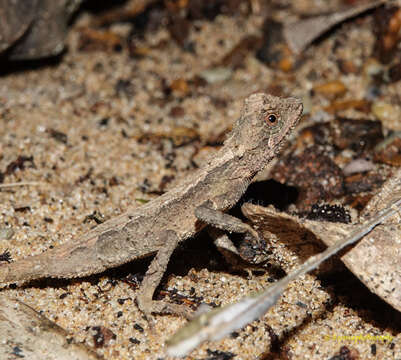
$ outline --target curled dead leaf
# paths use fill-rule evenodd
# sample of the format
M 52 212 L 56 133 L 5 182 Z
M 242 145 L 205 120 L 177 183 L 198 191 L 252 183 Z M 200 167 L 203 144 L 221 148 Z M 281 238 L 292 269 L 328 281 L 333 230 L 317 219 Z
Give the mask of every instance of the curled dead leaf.
M 399 311 L 401 311 L 401 214 L 397 212 L 364 236 L 362 240 L 341 258 L 344 263 L 370 290 Z M 324 221 L 316 221 L 304 219 L 277 211 L 272 207 L 267 208 L 247 203 L 242 208 L 244 215 L 266 236 L 270 236 L 271 233 L 276 234 L 278 238 L 291 231 L 293 235 L 301 239 L 311 233 L 318 239 L 328 246 L 333 246 L 349 236 L 370 219 L 380 212 L 390 207 L 394 200 L 401 198 L 401 168 L 384 185 L 379 193 L 372 198 L 360 216 L 360 222 L 355 224 L 332 223 Z

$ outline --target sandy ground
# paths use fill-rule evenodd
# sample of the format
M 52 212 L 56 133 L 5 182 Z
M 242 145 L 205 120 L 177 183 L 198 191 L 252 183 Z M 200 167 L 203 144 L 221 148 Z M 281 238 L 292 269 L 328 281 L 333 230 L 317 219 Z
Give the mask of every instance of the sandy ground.
M 227 130 L 238 115 L 244 97 L 251 92 L 279 87 L 282 94 L 297 96 L 307 100 L 307 110 L 315 121 L 330 120 L 333 116 L 321 111 L 330 101 L 318 95 L 310 96 L 310 89 L 315 85 L 339 78 L 348 87 L 344 99 L 361 98 L 366 82 L 363 72 L 344 74 L 339 71 L 336 57 L 340 53 L 343 60 L 352 60 L 363 69 L 372 51 L 373 40 L 369 16 L 356 25 L 351 22 L 339 28 L 337 33 L 307 51 L 304 62 L 293 72 L 287 73 L 267 67 L 252 55 L 245 57 L 242 67 L 234 71 L 224 80 L 188 89 L 176 86 L 166 100 L 166 88 L 176 80 L 189 81 L 227 53 L 246 34 L 257 33 L 264 19 L 257 14 L 241 17 L 219 16 L 213 21 L 199 21 L 190 36 L 196 47 L 196 53 L 186 52 L 172 40 L 165 28 L 146 35 L 140 44 L 151 49 L 144 58 L 131 58 L 125 48 L 121 51 L 79 51 L 80 26 L 86 25 L 91 16 L 82 13 L 74 24 L 68 38 L 68 50 L 59 63 L 21 71 L 11 71 L 0 78 L 0 170 L 5 172 L 8 165 L 21 156 L 32 157 L 25 165 L 5 177 L 4 182 L 38 182 L 34 185 L 0 189 L 0 229 L 11 228 L 14 232 L 13 237 L 0 239 L 0 253 L 8 248 L 15 261 L 78 237 L 97 224 L 86 217 L 95 213 L 101 219 L 108 219 L 121 213 L 130 206 L 141 206 L 142 200 L 152 199 L 168 177 L 173 177 L 167 188 L 194 169 L 192 161 L 197 145 L 192 141 L 176 147 L 170 136 L 156 136 L 171 133 L 178 127 L 193 129 L 203 142 Z M 396 312 L 365 289 L 351 273 L 342 268 L 342 278 L 336 281 L 328 280 L 317 273 L 305 276 L 292 284 L 277 305 L 261 320 L 219 342 L 205 344 L 191 354 L 190 359 L 228 359 L 231 352 L 235 359 L 397 359 L 401 359 L 401 335 L 397 334 Z M 2 286 L 2 293 L 18 298 L 69 331 L 73 340 L 94 347 L 96 327 L 108 328 L 117 336 L 96 349 L 106 359 L 154 359 L 163 357 L 164 342 L 186 321 L 172 316 L 155 316 L 156 326 L 151 330 L 134 303 L 136 289 L 121 279 L 129 273 L 144 273 L 147 264 L 135 262 L 117 270 L 83 279 L 35 281 L 22 287 Z M 227 304 L 255 290 L 261 290 L 277 277 L 273 271 L 257 272 L 248 277 L 230 273 L 228 266 L 216 264 L 221 258 L 211 245 L 200 246 L 196 240 L 207 242 L 207 237 L 203 236 L 194 240 L 172 260 L 181 266 L 172 266 L 163 288 L 176 290 L 182 295 L 201 296 L 206 303 Z M 388 86 L 384 98 L 399 97 L 401 86 L 400 82 Z M 215 152 L 217 147 L 203 147 L 195 160 L 202 161 L 203 154 Z M 335 40 L 343 45 L 336 56 L 326 56 L 333 48 Z M 126 35 L 129 29 L 123 24 L 111 28 L 118 34 Z M 140 136 L 151 133 L 150 139 L 139 141 Z M 167 40 L 163 47 L 151 46 Z M 357 117 L 352 109 L 346 115 Z M 294 265 L 285 264 L 286 271 Z M 359 341 L 352 337 L 361 335 Z M 380 336 L 388 336 L 385 342 Z

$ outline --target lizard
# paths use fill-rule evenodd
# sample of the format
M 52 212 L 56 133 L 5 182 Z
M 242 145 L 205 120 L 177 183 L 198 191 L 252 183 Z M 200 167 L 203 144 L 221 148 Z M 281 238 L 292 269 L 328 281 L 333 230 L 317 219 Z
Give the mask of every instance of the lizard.
M 286 139 L 299 120 L 303 110 L 302 102 L 296 98 L 283 98 L 255 92 L 245 99 L 240 115 L 220 150 L 201 168 L 197 169 L 173 189 L 141 206 L 128 211 L 97 226 L 82 236 L 40 254 L 31 256 L 9 264 L 0 265 L 0 283 L 22 282 L 45 277 L 62 278 L 75 278 L 103 272 L 107 269 L 141 258 L 154 255 L 138 291 L 136 302 L 140 310 L 146 315 L 153 313 L 162 313 L 177 314 L 190 317 L 190 311 L 183 305 L 153 300 L 154 292 L 161 280 L 174 249 L 183 241 L 193 236 L 208 224 L 218 229 L 247 234 L 253 241 L 258 241 L 258 233 L 249 225 L 226 213 L 241 197 L 254 177 L 278 154 Z

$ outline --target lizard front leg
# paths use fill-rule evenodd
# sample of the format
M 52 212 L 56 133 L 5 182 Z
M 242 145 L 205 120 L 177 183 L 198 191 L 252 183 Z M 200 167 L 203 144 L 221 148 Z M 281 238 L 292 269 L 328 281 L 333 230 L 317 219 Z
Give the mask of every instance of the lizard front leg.
M 229 237 L 224 231 L 210 226 L 207 228 L 207 232 L 212 239 L 217 249 L 234 271 L 235 270 L 242 272 L 244 269 L 244 262 L 242 261 L 242 257 L 240 253 Z
M 244 234 L 246 242 L 252 244 L 250 245 L 256 248 L 260 248 L 263 241 L 260 238 L 257 232 L 252 227 L 241 220 L 233 216 L 213 208 L 213 203 L 209 200 L 195 209 L 195 215 L 199 220 L 220 230 L 237 233 Z M 227 250 L 232 253 L 239 256 L 249 262 L 254 262 L 253 259 L 235 250 L 233 245 L 227 235 L 215 229 L 209 232 L 214 239 L 217 247 L 224 249 L 223 254 L 230 263 L 237 266 L 237 261 L 233 261 L 233 256 L 226 257 Z
M 250 236 L 256 240 L 259 240 L 259 236 L 257 232 L 250 226 L 239 219 L 235 217 L 223 212 L 219 210 L 214 209 L 212 201 L 209 200 L 204 203 L 195 209 L 195 216 L 200 220 L 216 228 L 230 232 L 241 233 L 246 233 Z
M 170 258 L 179 241 L 177 234 L 171 230 L 166 230 L 161 234 L 162 240 L 164 239 L 164 244 L 158 251 L 151 263 L 140 286 L 139 293 L 136 298 L 139 309 L 149 318 L 151 313 L 168 314 L 173 314 L 189 318 L 193 312 L 184 305 L 173 304 L 165 301 L 157 301 L 153 300 L 153 295 L 165 272 Z

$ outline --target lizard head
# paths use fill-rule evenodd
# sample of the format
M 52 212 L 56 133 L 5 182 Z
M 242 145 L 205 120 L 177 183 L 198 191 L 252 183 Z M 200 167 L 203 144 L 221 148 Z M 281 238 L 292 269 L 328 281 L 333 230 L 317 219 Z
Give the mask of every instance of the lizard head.
M 232 134 L 228 142 L 234 142 L 238 154 L 253 153 L 256 155 L 260 154 L 263 157 L 273 157 L 279 151 L 287 136 L 296 125 L 301 116 L 303 108 L 301 101 L 295 98 L 283 98 L 261 93 L 256 93 L 251 95 L 246 99 L 242 110 L 241 115 L 233 129 Z

